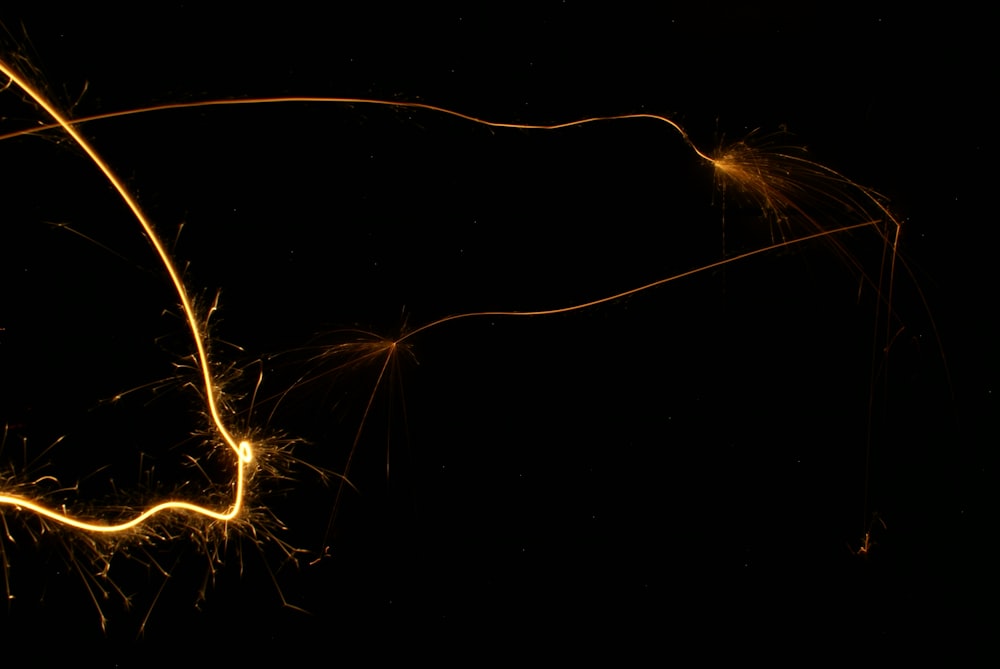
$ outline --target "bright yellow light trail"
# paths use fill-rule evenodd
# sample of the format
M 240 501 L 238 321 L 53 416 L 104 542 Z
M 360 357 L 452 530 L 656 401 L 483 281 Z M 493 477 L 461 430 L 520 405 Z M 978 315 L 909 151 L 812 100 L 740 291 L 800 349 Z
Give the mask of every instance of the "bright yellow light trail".
M 64 525 L 91 532 L 108 533 L 121 532 L 135 528 L 159 513 L 170 510 L 187 511 L 220 521 L 231 521 L 240 514 L 245 493 L 246 465 L 252 461 L 253 457 L 249 442 L 244 441 L 239 444 L 240 453 L 237 473 L 236 490 L 233 502 L 228 511 L 220 512 L 192 503 L 174 500 L 166 501 L 151 507 L 132 519 L 118 524 L 105 524 L 81 520 L 18 496 L 0 494 L 0 505 L 5 504 L 18 509 L 25 509 L 58 522 Z
M 178 271 L 151 223 L 134 198 L 111 168 L 65 116 L 15 70 L 0 59 L 0 71 L 31 98 L 55 120 L 56 126 L 62 128 L 90 158 L 105 176 L 135 216 L 164 266 L 177 293 L 196 349 L 197 363 L 201 371 L 207 409 L 216 430 L 236 456 L 237 477 L 235 494 L 231 506 L 225 511 L 219 511 L 181 500 L 169 500 L 151 507 L 129 521 L 113 524 L 83 520 L 16 495 L 0 494 L 0 504 L 29 510 L 65 525 L 92 532 L 111 533 L 126 531 L 167 510 L 187 511 L 221 521 L 228 521 L 237 517 L 242 511 L 246 482 L 246 468 L 253 459 L 253 450 L 249 441 L 237 441 L 223 421 L 218 406 L 216 383 L 212 376 L 210 363 L 199 319 Z

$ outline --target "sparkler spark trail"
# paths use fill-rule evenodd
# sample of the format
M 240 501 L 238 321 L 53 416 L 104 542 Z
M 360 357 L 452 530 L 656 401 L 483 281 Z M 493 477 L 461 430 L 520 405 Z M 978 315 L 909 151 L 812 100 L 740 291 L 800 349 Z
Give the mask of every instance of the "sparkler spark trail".
M 646 113 L 594 117 L 553 124 L 524 124 L 493 121 L 428 104 L 334 97 L 290 97 L 200 101 L 162 105 L 76 118 L 67 118 L 12 67 L 0 61 L 0 71 L 53 118 L 54 123 L 1 135 L 0 140 L 57 128 L 68 134 L 105 176 L 138 221 L 172 283 L 193 343 L 201 392 L 212 427 L 232 456 L 235 474 L 230 502 L 220 508 L 181 499 L 168 499 L 135 512 L 122 522 L 112 522 L 46 505 L 31 495 L 0 490 L 0 510 L 4 507 L 30 512 L 44 519 L 86 534 L 113 535 L 139 529 L 156 517 L 167 512 L 225 523 L 244 517 L 251 466 L 258 457 L 259 445 L 238 437 L 221 413 L 220 380 L 213 373 L 205 319 L 200 317 L 172 257 L 147 216 L 116 174 L 77 129 L 83 124 L 143 114 L 182 109 L 296 103 L 380 106 L 441 114 L 489 128 L 534 131 L 554 131 L 600 123 L 650 121 L 672 128 L 695 155 L 714 168 L 720 182 L 748 193 L 781 228 L 782 240 L 633 288 L 580 303 L 533 311 L 497 310 L 451 314 L 407 331 L 395 339 L 376 338 L 330 349 L 313 358 L 316 363 L 353 356 L 352 364 L 376 364 L 380 367 L 340 477 L 336 508 L 345 485 L 352 485 L 348 478 L 361 433 L 375 398 L 403 346 L 410 339 L 450 322 L 477 317 L 534 317 L 579 311 L 649 291 L 668 283 L 782 249 L 790 248 L 821 238 L 829 240 L 873 288 L 880 304 L 878 318 L 889 322 L 892 317 L 892 282 L 895 271 L 900 225 L 878 195 L 835 172 L 789 151 L 742 141 L 713 156 L 699 149 L 680 125 L 665 116 Z M 842 236 L 861 229 L 874 231 L 884 248 L 883 264 L 876 277 L 871 277 L 838 240 Z M 832 225 L 816 211 L 851 212 L 849 220 Z M 877 323 L 878 332 L 886 331 L 886 351 L 889 345 L 889 326 Z M 791 234 L 792 219 L 806 231 Z M 312 380 L 302 376 L 292 388 Z M 280 403 L 291 387 L 276 398 Z
M 206 407 L 215 429 L 234 454 L 237 474 L 234 497 L 228 510 L 220 511 L 182 500 L 170 500 L 154 505 L 126 522 L 110 523 L 82 519 L 43 505 L 28 498 L 0 493 L 0 505 L 26 509 L 64 525 L 89 532 L 118 533 L 137 527 L 152 517 L 169 510 L 185 511 L 223 522 L 233 520 L 241 514 L 245 495 L 246 467 L 253 459 L 253 451 L 249 441 L 236 439 L 221 417 L 218 405 L 217 382 L 213 375 L 200 321 L 179 273 L 153 226 L 135 199 L 112 169 L 66 117 L 34 87 L 12 67 L 0 60 L 0 71 L 56 121 L 56 126 L 64 130 L 87 155 L 104 175 L 134 215 L 155 250 L 175 289 L 196 350 L 196 359 L 201 372 Z
M 154 112 L 210 107 L 239 106 L 269 104 L 309 103 L 348 105 L 352 104 L 428 111 L 458 118 L 480 125 L 495 128 L 523 130 L 558 130 L 609 121 L 635 120 L 642 119 L 654 120 L 672 127 L 698 156 L 709 162 L 716 162 L 713 158 L 701 151 L 692 141 L 683 127 L 668 117 L 650 113 L 640 113 L 599 116 L 552 124 L 528 124 L 494 121 L 474 116 L 457 111 L 425 103 L 342 97 L 296 96 L 282 96 L 198 101 L 165 104 L 80 117 L 73 120 L 74 124 L 119 118 Z M 31 134 L 61 127 L 60 122 L 0 135 L 0 140 Z

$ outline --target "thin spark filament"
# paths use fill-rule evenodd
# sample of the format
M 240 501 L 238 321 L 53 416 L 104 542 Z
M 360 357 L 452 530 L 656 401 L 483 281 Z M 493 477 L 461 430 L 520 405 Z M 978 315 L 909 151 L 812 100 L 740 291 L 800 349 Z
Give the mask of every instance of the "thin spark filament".
M 663 285 L 753 257 L 813 240 L 872 226 L 878 222 L 867 221 L 834 229 L 822 231 L 767 246 L 714 262 L 634 288 L 583 303 L 543 310 L 527 311 L 505 311 L 501 310 L 456 314 L 444 317 L 426 324 L 404 334 L 394 343 L 398 344 L 420 333 L 448 322 L 475 317 L 498 317 L 543 316 L 562 314 L 583 310 L 612 302 L 654 289 Z
M 77 124 L 154 112 L 218 106 L 228 106 L 295 103 L 353 104 L 424 110 L 459 118 L 480 125 L 489 127 L 522 130 L 557 130 L 610 121 L 648 119 L 667 124 L 679 133 L 682 138 L 699 157 L 714 164 L 715 159 L 701 151 L 693 142 L 684 128 L 668 117 L 650 113 L 639 113 L 598 116 L 551 124 L 529 124 L 493 121 L 442 107 L 425 103 L 355 98 L 295 96 L 212 100 L 172 103 L 81 117 L 72 121 Z M 31 134 L 62 127 L 62 123 L 53 123 L 0 135 L 0 140 Z

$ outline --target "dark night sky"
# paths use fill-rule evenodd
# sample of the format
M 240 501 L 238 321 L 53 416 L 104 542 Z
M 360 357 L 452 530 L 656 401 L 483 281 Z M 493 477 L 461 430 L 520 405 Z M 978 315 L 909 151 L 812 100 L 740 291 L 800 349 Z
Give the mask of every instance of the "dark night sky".
M 365 634 L 381 638 L 374 652 L 411 639 L 416 655 L 473 636 L 495 647 L 664 649 L 703 639 L 753 639 L 753 648 L 780 652 L 792 632 L 830 641 L 960 635 L 976 639 L 996 621 L 976 607 L 997 594 L 995 563 L 997 325 L 986 205 L 990 63 L 977 17 L 864 12 L 825 16 L 766 8 L 677 11 L 589 9 L 567 2 L 487 12 L 283 9 L 280 15 L 162 3 L 162 9 L 3 13 L 5 51 L 28 59 L 55 98 L 81 116 L 166 103 L 261 96 L 310 95 L 424 102 L 500 122 L 551 123 L 598 115 L 650 112 L 676 119 L 705 151 L 749 133 L 787 129 L 812 158 L 885 195 L 904 225 L 894 307 L 900 329 L 869 412 L 876 300 L 830 243 L 810 243 L 728 266 L 591 310 L 548 318 L 458 320 L 414 337 L 395 392 L 379 392 L 360 440 L 349 493 L 325 535 L 336 491 L 307 475 L 263 499 L 290 528 L 282 536 L 311 551 L 329 545 L 330 558 L 282 570 L 275 550 L 247 551 L 242 575 L 232 546 L 205 603 L 194 605 L 206 560 L 182 538 L 156 556 L 175 567 L 141 641 L 132 640 L 162 581 L 125 556 L 113 564 L 136 606 L 106 605 L 112 631 L 103 638 L 80 578 L 67 572 L 60 541 L 7 543 L 14 599 L 4 633 L 28 635 L 53 621 L 97 645 L 109 660 L 124 662 L 171 649 L 177 634 L 199 639 L 224 631 L 255 639 L 254 652 L 366 653 Z M 220 290 L 215 357 L 243 374 L 232 381 L 238 423 L 308 441 L 296 454 L 315 465 L 341 471 L 379 368 L 334 372 L 309 357 L 349 327 L 391 336 L 448 315 L 483 310 L 535 310 L 576 304 L 655 281 L 802 232 L 773 226 L 739 198 L 722 200 L 707 169 L 669 127 L 647 121 L 609 123 L 551 133 L 489 129 L 429 112 L 360 105 L 286 104 L 160 112 L 87 124 L 83 130 L 132 188 L 174 250 L 192 292 L 208 301 Z M 0 356 L 5 369 L 1 418 L 42 447 L 64 433 L 67 443 L 47 456 L 63 477 L 105 480 L 98 467 L 134 482 L 136 434 L 170 478 L 172 455 L 198 446 L 197 395 L 166 383 L 106 411 L 100 399 L 172 374 L 188 343 L 162 272 L 133 221 L 80 153 L 64 142 L 21 137 L 1 144 L 5 210 Z M 864 531 L 865 450 L 871 439 L 870 505 L 884 520 L 869 560 L 850 555 Z M 870 275 L 878 274 L 879 241 L 865 231 L 836 238 Z M 3 132 L 26 127 L 41 117 L 9 89 L 2 100 Z M 264 369 L 259 408 L 249 416 L 247 395 Z M 289 602 L 311 613 L 282 608 L 268 565 Z M 309 377 L 278 404 L 264 400 Z M 2 467 L 24 462 L 7 444 Z

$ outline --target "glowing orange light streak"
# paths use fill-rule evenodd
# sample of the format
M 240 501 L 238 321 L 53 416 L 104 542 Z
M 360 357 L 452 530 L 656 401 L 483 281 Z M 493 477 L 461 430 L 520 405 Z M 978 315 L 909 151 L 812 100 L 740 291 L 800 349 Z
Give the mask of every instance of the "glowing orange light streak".
M 474 317 L 496 317 L 541 316 L 563 314 L 582 310 L 611 302 L 638 294 L 672 282 L 743 260 L 809 241 L 876 225 L 878 221 L 867 221 L 829 230 L 822 231 L 767 246 L 724 259 L 631 289 L 580 304 L 563 307 L 532 311 L 490 311 L 456 314 L 444 317 L 419 327 L 401 336 L 393 344 L 399 344 L 420 333 L 448 322 Z
M 20 497 L 0 494 L 0 505 L 5 504 L 18 509 L 25 509 L 58 522 L 64 525 L 91 532 L 108 533 L 122 532 L 137 527 L 153 516 L 169 510 L 187 511 L 223 522 L 233 520 L 241 512 L 245 491 L 245 465 L 251 462 L 253 458 L 250 445 L 246 440 L 239 444 L 240 451 L 235 494 L 232 505 L 228 511 L 224 512 L 215 511 L 200 505 L 182 501 L 171 500 L 155 505 L 130 520 L 117 524 L 106 524 L 84 521 Z
M 182 501 L 167 501 L 152 507 L 126 523 L 110 525 L 82 521 L 17 496 L 0 495 L 0 504 L 25 508 L 69 526 L 96 532 L 115 532 L 134 528 L 158 513 L 171 509 L 187 511 L 225 522 L 239 515 L 245 493 L 246 477 L 244 468 L 254 457 L 249 441 L 236 442 L 220 416 L 206 348 L 196 315 L 176 268 L 143 212 L 106 163 L 75 129 L 74 125 L 152 112 L 210 107 L 290 103 L 365 105 L 431 111 L 488 127 L 524 130 L 558 130 L 602 122 L 646 119 L 670 125 L 697 156 L 713 166 L 719 175 L 729 178 L 761 203 L 768 213 L 787 211 L 814 225 L 816 232 L 734 256 L 629 290 L 581 304 L 539 311 L 491 311 L 450 315 L 417 328 L 386 344 L 386 366 L 400 343 L 417 334 L 447 322 L 478 316 L 541 316 L 571 312 L 618 300 L 695 274 L 782 248 L 867 227 L 874 228 L 886 244 L 889 267 L 881 270 L 877 281 L 866 276 L 891 314 L 892 292 L 900 225 L 877 194 L 822 165 L 797 156 L 779 152 L 756 151 L 742 141 L 714 158 L 698 149 L 682 126 L 665 116 L 649 113 L 598 116 L 551 124 L 533 124 L 492 121 L 427 103 L 339 97 L 298 96 L 249 98 L 172 103 L 82 117 L 68 121 L 17 74 L 0 61 L 0 70 L 39 104 L 57 122 L 0 135 L 0 140 L 60 128 L 78 143 L 110 181 L 141 224 L 167 270 L 177 292 L 194 341 L 204 383 L 209 414 L 220 435 L 237 456 L 238 471 L 233 506 L 225 513 Z M 824 229 L 802 207 L 811 192 L 862 214 L 863 222 Z M 888 290 L 883 292 L 883 273 L 888 274 Z M 357 443 L 356 439 L 348 459 L 348 468 Z M 823 183 L 809 185 L 810 176 Z M 856 268 L 864 274 L 862 268 L 852 260 Z M 846 195 L 837 188 L 850 189 Z M 375 386 L 380 384 L 384 367 Z
M 164 266 L 177 293 L 192 336 L 205 390 L 206 405 L 214 427 L 236 456 L 237 475 L 236 488 L 232 504 L 227 511 L 220 512 L 203 506 L 179 500 L 169 500 L 151 507 L 130 520 L 122 523 L 112 524 L 82 520 L 16 495 L 0 495 L 0 504 L 29 510 L 65 525 L 92 532 L 113 533 L 132 529 L 154 516 L 168 510 L 187 511 L 221 521 L 231 521 L 241 513 L 245 493 L 246 475 L 245 468 L 253 459 L 253 449 L 248 441 L 237 441 L 225 425 L 218 407 L 216 384 L 213 378 L 206 346 L 193 305 L 178 271 L 151 223 L 134 198 L 111 168 L 65 116 L 60 113 L 48 100 L 13 69 L 0 59 L 0 71 L 30 97 L 56 121 L 55 127 L 63 129 L 89 157 L 105 176 L 135 216 Z
M 424 110 L 459 118 L 488 127 L 527 130 L 557 130 L 603 122 L 636 119 L 648 119 L 667 124 L 679 133 L 682 138 L 699 157 L 714 164 L 716 160 L 704 153 L 694 144 L 683 127 L 668 117 L 650 113 L 640 113 L 598 116 L 552 124 L 529 124 L 493 121 L 427 103 L 353 98 L 310 96 L 282 96 L 198 101 L 171 103 L 81 117 L 73 120 L 73 124 L 78 124 L 154 112 L 218 106 L 228 106 L 295 103 L 353 104 Z M 0 140 L 31 134 L 62 127 L 62 123 L 54 123 L 0 135 Z

